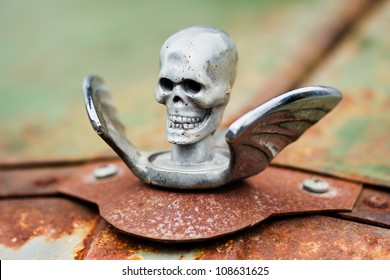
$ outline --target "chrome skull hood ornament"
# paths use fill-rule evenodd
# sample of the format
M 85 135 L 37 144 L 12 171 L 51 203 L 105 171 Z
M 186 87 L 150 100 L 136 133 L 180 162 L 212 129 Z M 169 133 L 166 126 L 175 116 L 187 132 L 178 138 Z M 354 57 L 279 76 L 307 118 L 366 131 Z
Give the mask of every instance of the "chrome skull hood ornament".
M 167 107 L 167 139 L 172 145 L 171 151 L 147 152 L 138 149 L 126 139 L 123 126 L 117 117 L 115 108 L 101 78 L 94 76 L 87 77 L 83 83 L 85 102 L 90 121 L 94 129 L 100 136 L 119 156 L 137 177 L 147 183 L 170 188 L 195 189 L 214 188 L 255 175 L 265 169 L 273 158 L 289 144 L 296 140 L 309 128 L 335 107 L 341 99 L 341 93 L 333 88 L 318 86 L 305 87 L 285 93 L 259 106 L 241 117 L 229 126 L 225 135 L 226 145 L 217 148 L 214 140 L 216 131 L 220 124 L 225 107 L 228 103 L 235 76 L 237 57 L 236 47 L 231 39 L 226 33 L 211 27 L 195 26 L 180 31 L 169 38 L 160 49 L 160 69 L 155 94 L 156 100 Z
M 171 156 L 172 162 L 183 165 L 195 165 L 213 161 L 214 157 L 213 135 L 221 123 L 224 110 L 229 100 L 232 86 L 235 78 L 237 57 L 236 47 L 231 39 L 226 33 L 211 27 L 193 27 L 181 31 L 170 37 L 161 48 L 160 61 L 160 70 L 156 92 L 156 100 L 167 107 L 167 140 L 173 144 Z

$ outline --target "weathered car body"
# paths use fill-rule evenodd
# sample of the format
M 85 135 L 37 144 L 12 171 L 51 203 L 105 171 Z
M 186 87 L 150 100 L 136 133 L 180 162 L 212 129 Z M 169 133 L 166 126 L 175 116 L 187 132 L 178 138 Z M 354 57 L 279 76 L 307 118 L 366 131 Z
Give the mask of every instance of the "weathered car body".
M 265 2 L 221 5 L 225 8 L 209 7 L 209 19 L 220 13 L 224 19 L 219 22 L 237 43 L 239 55 L 239 67 L 225 126 L 250 109 L 270 98 L 301 85 L 320 84 L 336 87 L 343 93 L 343 100 L 335 110 L 277 157 L 270 167 L 279 181 L 287 186 L 297 178 L 323 178 L 354 189 L 355 195 L 349 196 L 347 206 L 320 209 L 309 213 L 286 212 L 281 215 L 267 217 L 255 226 L 207 240 L 174 243 L 151 240 L 124 233 L 106 221 L 99 202 L 111 196 L 100 197 L 96 189 L 113 187 L 112 195 L 120 196 L 114 185 L 127 186 L 130 173 L 94 134 L 88 122 L 83 104 L 80 86 L 83 76 L 93 71 L 100 72 L 107 61 L 101 54 L 112 54 L 111 68 L 118 64 L 118 71 L 108 71 L 106 76 L 114 98 L 120 105 L 132 139 L 144 148 L 165 146 L 164 137 L 163 110 L 153 100 L 154 79 L 157 74 L 157 66 L 147 60 L 158 62 L 158 49 L 166 36 L 190 24 L 192 19 L 175 20 L 175 28 L 165 23 L 157 27 L 145 25 L 145 35 L 120 41 L 132 23 L 122 19 L 126 17 L 123 7 L 111 6 L 112 13 L 118 13 L 118 23 L 100 31 L 106 34 L 113 33 L 112 37 L 99 39 L 99 32 L 91 32 L 92 20 L 86 24 L 81 19 L 90 7 L 66 5 L 65 10 L 77 10 L 74 28 L 80 33 L 71 32 L 65 20 L 59 17 L 55 22 L 52 35 L 47 22 L 36 23 L 37 39 L 46 38 L 43 42 L 29 45 L 19 42 L 13 33 L 7 32 L 3 46 L 5 63 L 0 67 L 5 79 L 0 97 L 2 134 L 0 141 L 0 259 L 390 259 L 390 114 L 388 110 L 390 103 L 390 43 L 386 30 L 390 29 L 390 1 L 324 1 L 320 4 L 297 0 L 288 3 L 277 1 L 269 6 Z M 119 172 L 113 176 L 99 180 L 94 177 L 93 170 L 110 163 L 119 166 Z M 69 41 L 69 51 L 46 39 L 61 32 Z M 7 12 L 16 14 L 19 8 L 10 2 L 4 6 L 2 20 L 12 22 Z M 29 33 L 29 25 L 14 25 L 15 30 Z M 66 63 L 74 55 L 85 58 Z M 86 42 L 78 37 L 90 33 L 90 37 Z M 129 61 L 117 62 L 125 55 L 131 56 Z M 153 42 L 146 39 L 155 28 Z M 80 64 L 86 73 L 76 72 Z M 19 48 L 20 52 L 16 54 L 7 51 Z M 166 5 L 164 11 L 174 10 L 172 6 Z M 37 81 L 48 81 L 41 87 Z M 108 8 L 96 6 L 96 11 Z M 164 29 L 170 30 L 159 38 Z M 157 7 L 143 7 L 148 11 Z M 131 63 L 130 73 L 125 73 Z M 101 56 L 102 64 L 96 62 Z

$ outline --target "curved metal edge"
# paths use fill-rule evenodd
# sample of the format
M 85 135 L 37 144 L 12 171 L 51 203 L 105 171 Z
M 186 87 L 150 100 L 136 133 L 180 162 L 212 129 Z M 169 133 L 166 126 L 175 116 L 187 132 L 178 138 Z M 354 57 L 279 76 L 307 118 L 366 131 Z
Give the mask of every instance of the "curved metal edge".
M 321 86 L 309 86 L 290 91 L 285 93 L 266 102 L 260 105 L 254 109 L 245 114 L 237 120 L 230 125 L 225 135 L 226 141 L 228 142 L 232 140 L 235 136 L 249 127 L 252 123 L 270 113 L 277 110 L 282 106 L 296 101 L 310 98 L 321 97 L 327 97 L 331 99 L 331 103 L 328 109 L 329 111 L 333 109 L 342 99 L 342 95 L 340 91 L 336 89 L 331 87 Z
M 106 89 L 102 78 L 94 75 L 90 75 L 85 78 L 82 83 L 85 104 L 90 121 L 93 128 L 97 133 L 115 152 L 125 163 L 134 174 L 142 180 L 146 182 L 148 181 L 146 166 L 143 164 L 146 153 L 138 149 L 130 142 L 129 142 L 124 133 L 124 126 L 119 120 L 116 115 L 116 109 L 112 102 L 107 89 Z
M 92 96 L 93 92 L 93 88 L 92 83 L 97 83 L 97 85 L 102 85 L 103 81 L 100 77 L 91 75 L 87 77 L 83 80 L 82 87 L 84 95 L 84 98 L 85 104 L 89 119 L 94 130 L 99 134 L 103 133 L 103 128 L 96 111 L 93 100 Z

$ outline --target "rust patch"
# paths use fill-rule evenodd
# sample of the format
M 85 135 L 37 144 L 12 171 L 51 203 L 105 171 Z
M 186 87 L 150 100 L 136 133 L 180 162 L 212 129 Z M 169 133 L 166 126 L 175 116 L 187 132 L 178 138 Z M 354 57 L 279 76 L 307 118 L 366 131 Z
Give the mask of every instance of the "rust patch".
M 91 249 L 92 245 L 97 237 L 98 237 L 107 225 L 106 221 L 100 218 L 98 218 L 96 223 L 94 227 L 84 239 L 83 241 L 83 245 L 79 251 L 78 249 L 77 255 L 76 253 L 75 259 L 80 260 L 85 259 L 87 254 Z
M 364 188 L 353 209 L 352 212 L 339 213 L 336 215 L 346 218 L 371 224 L 388 228 L 390 228 L 390 209 L 389 205 L 390 201 L 390 193 L 383 190 L 368 188 Z
M 230 260 L 245 259 L 249 260 L 266 259 L 390 259 L 390 231 L 385 229 L 330 217 L 316 215 L 312 216 L 283 218 L 273 218 L 247 231 L 210 241 L 180 244 L 170 244 L 153 242 L 126 235 L 107 224 L 103 228 L 96 236 L 88 251 L 85 255 L 85 259 L 198 259 L 202 260 L 223 259 Z
M 302 172 L 270 167 L 260 174 L 243 181 L 214 190 L 188 191 L 168 190 L 144 184 L 133 175 L 122 162 L 116 161 L 119 171 L 117 175 L 109 178 L 96 180 L 93 175 L 93 169 L 100 165 L 92 164 L 77 171 L 77 176 L 66 182 L 58 189 L 62 192 L 98 204 L 101 216 L 114 226 L 120 230 L 133 235 L 161 241 L 191 241 L 208 239 L 232 233 L 239 230 L 250 227 L 273 215 L 278 215 L 322 211 L 351 210 L 361 189 L 359 184 L 321 176 L 315 177 L 327 181 L 330 185 L 329 192 L 322 194 L 314 194 L 302 189 L 302 183 L 305 179 L 310 178 L 311 174 Z
M 198 259 L 268 259 L 272 260 L 277 259 L 377 259 L 390 259 L 390 231 L 385 229 L 325 216 L 307 216 L 305 217 L 276 219 L 267 222 L 237 236 L 231 240 L 220 240 L 217 244 L 213 244 L 206 246 L 199 250 Z
M 6 247 L 15 249 L 16 250 L 33 238 L 41 236 L 48 240 L 53 239 L 58 239 L 65 235 L 72 235 L 73 232 L 81 227 L 92 227 L 96 221 L 98 216 L 93 210 L 63 198 L 37 198 L 35 199 L 9 199 L 0 201 L 0 243 Z
M 143 239 L 139 239 L 120 232 L 106 222 L 102 222 L 100 230 L 96 235 L 89 247 L 83 258 L 89 260 L 97 260 L 102 259 L 119 260 L 123 259 L 132 260 L 155 259 L 193 259 L 196 255 L 190 251 L 197 247 L 193 244 L 176 244 L 173 246 L 170 244 L 153 242 Z
M 5 197 L 37 196 L 42 195 L 49 195 L 56 194 L 59 185 L 65 183 L 66 180 L 77 174 L 79 170 L 89 163 L 96 163 L 100 165 L 104 165 L 114 160 L 111 158 L 96 158 L 93 160 L 76 161 L 40 162 L 28 162 L 13 164 L 5 166 L 0 164 L 0 198 Z M 117 156 L 113 159 L 116 160 Z
M 60 168 L 39 168 L 25 169 L 3 170 L 0 171 L 0 180 L 1 184 L 0 193 L 0 197 L 20 196 L 33 195 L 40 195 L 53 194 L 57 193 L 56 189 L 61 182 L 72 176 L 77 167 L 64 167 Z

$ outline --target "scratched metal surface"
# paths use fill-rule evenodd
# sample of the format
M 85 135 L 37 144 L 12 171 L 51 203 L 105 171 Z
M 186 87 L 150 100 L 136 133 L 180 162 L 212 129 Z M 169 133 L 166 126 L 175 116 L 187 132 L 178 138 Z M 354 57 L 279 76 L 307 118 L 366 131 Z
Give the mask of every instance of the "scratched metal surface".
M 334 86 L 340 89 L 344 97 L 336 109 L 298 141 L 282 152 L 276 159 L 275 163 L 336 175 L 341 177 L 377 185 L 390 187 L 390 86 L 389 80 L 390 74 L 390 42 L 386 30 L 390 30 L 390 1 L 383 1 L 372 13 L 359 24 L 353 32 L 342 41 L 340 47 L 327 58 L 321 64 L 303 84 L 309 84 L 316 83 Z
M 172 0 L 150 5 L 150 1 L 117 1 L 113 3 L 91 1 L 67 1 L 60 3 L 44 0 L 22 3 L 9 0 L 3 0 L 0 11 L 0 32 L 3 36 L 0 48 L 0 124 L 4 137 L 0 137 L 0 163 L 11 163 L 29 160 L 45 160 L 76 159 L 108 154 L 113 155 L 110 149 L 98 139 L 90 127 L 82 100 L 81 82 L 86 74 L 99 74 L 104 78 L 113 95 L 114 102 L 118 105 L 120 117 L 126 125 L 129 139 L 142 148 L 159 148 L 167 145 L 165 138 L 165 109 L 154 100 L 154 90 L 158 72 L 159 50 L 164 40 L 178 30 L 196 24 L 214 25 L 227 31 L 236 42 L 239 52 L 239 67 L 230 105 L 227 109 L 227 118 L 234 115 L 257 94 L 255 89 L 270 77 L 315 34 L 320 34 L 323 27 L 334 21 L 335 11 L 349 4 L 349 0 L 310 1 L 306 0 L 276 1 L 185 1 Z M 149 137 L 152 130 L 154 137 Z

